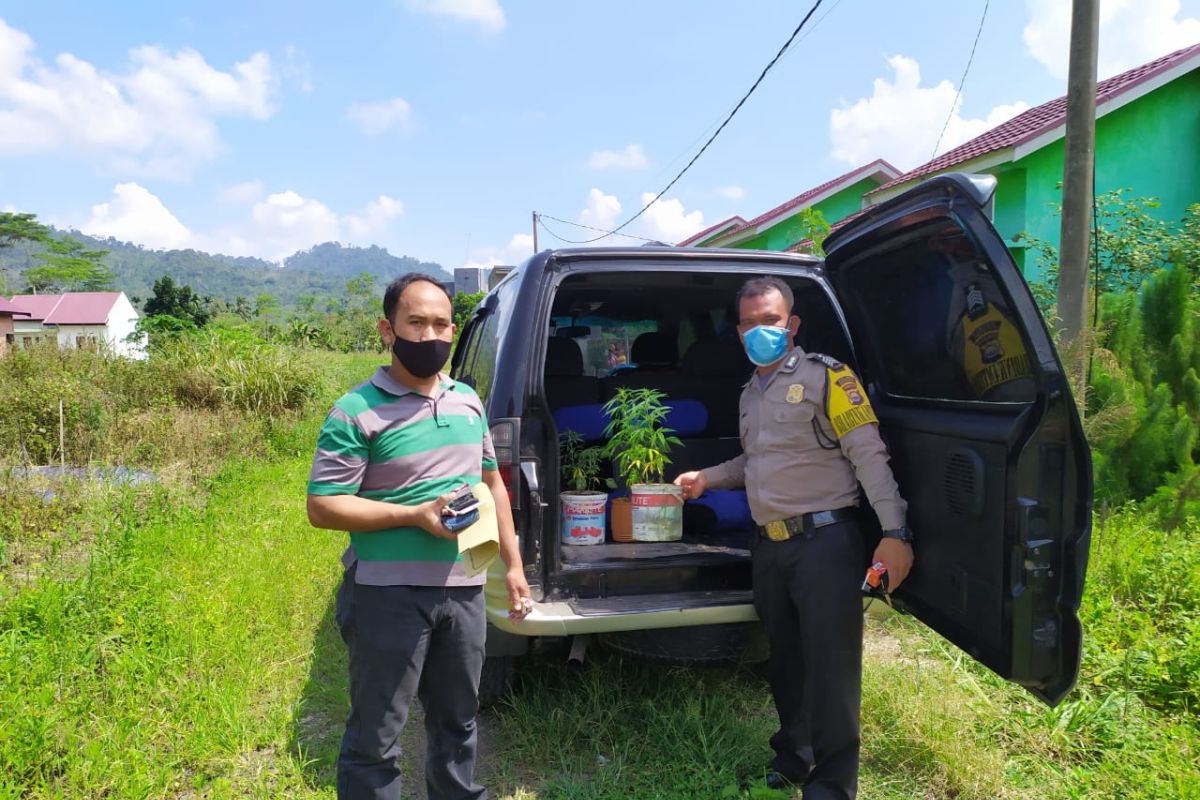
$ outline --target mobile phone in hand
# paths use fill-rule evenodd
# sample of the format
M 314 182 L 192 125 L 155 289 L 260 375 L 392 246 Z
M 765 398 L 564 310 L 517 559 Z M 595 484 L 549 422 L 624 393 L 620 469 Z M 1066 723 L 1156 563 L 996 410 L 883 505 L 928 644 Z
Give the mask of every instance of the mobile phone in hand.
M 469 485 L 464 484 L 458 488 L 447 502 L 443 508 L 443 513 L 449 512 L 451 514 L 464 514 L 477 508 L 479 504 L 479 500 L 474 495 Z
M 452 532 L 459 532 L 472 524 L 479 519 L 479 502 L 467 484 L 463 484 L 446 503 L 442 511 L 442 521 L 444 526 Z

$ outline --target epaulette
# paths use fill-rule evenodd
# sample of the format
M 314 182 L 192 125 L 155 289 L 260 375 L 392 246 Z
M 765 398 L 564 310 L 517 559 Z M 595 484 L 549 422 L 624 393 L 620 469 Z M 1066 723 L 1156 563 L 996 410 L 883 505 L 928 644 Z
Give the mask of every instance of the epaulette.
M 819 361 L 827 367 L 836 371 L 840 371 L 844 367 L 843 363 L 828 355 L 819 353 L 810 353 L 805 354 L 807 358 Z

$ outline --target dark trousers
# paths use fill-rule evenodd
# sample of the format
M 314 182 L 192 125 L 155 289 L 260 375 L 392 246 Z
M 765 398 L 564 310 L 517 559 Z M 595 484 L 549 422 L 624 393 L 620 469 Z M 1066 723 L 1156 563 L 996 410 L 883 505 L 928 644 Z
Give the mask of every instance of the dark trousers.
M 420 699 L 424 711 L 427 746 L 425 775 L 429 800 L 477 800 L 488 797 L 485 789 L 474 781 L 477 739 L 478 686 L 484 657 L 485 615 L 482 587 L 365 586 L 354 583 L 354 569 L 347 571 L 337 597 L 336 619 L 348 648 L 351 708 L 337 764 L 337 795 L 344 800 L 397 800 L 401 797 L 400 738 L 414 695 Z
M 782 542 L 759 539 L 753 557 L 755 607 L 766 628 L 770 646 L 769 681 L 781 726 L 770 742 L 775 754 L 772 768 L 803 787 L 805 800 L 832 798 L 852 800 L 856 794 L 860 739 L 859 727 L 863 623 L 861 587 L 865 562 L 864 544 L 856 522 L 846 521 L 811 530 Z

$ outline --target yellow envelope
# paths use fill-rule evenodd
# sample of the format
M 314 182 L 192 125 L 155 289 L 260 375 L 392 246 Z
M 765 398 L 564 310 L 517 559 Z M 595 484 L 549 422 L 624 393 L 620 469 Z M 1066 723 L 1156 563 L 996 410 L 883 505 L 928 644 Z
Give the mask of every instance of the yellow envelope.
M 499 551 L 499 534 L 494 499 L 486 483 L 480 482 L 472 487 L 472 492 L 479 501 L 479 519 L 457 535 L 458 551 L 462 557 L 466 574 L 471 577 L 485 570 L 497 556 Z

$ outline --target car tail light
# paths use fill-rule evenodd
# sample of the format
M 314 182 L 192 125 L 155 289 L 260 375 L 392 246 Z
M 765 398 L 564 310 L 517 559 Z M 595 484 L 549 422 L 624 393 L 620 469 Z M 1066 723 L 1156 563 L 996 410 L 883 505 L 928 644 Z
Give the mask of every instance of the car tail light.
M 519 444 L 519 420 L 512 418 L 493 420 L 490 432 L 500 475 L 508 491 L 509 500 L 515 510 L 519 507 L 518 476 L 519 460 L 517 451 Z

